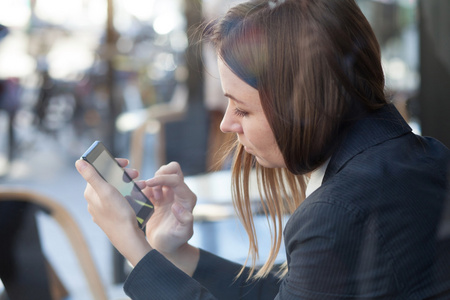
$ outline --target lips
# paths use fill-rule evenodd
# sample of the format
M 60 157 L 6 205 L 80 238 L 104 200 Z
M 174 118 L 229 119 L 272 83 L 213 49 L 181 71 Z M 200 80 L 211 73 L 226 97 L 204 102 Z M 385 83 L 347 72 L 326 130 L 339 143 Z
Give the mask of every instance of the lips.
M 246 146 L 238 139 L 239 143 L 243 146 L 245 151 L 250 154 L 251 154 L 255 155 L 252 153 L 252 150 Z

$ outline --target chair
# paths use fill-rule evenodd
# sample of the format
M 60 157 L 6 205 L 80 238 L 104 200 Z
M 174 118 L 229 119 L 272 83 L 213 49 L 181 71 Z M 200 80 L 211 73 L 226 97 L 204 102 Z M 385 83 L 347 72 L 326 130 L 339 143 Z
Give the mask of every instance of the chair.
M 147 133 L 158 134 L 157 153 L 157 161 L 158 165 L 166 163 L 165 150 L 166 143 L 165 138 L 165 124 L 181 120 L 186 115 L 188 104 L 188 91 L 186 85 L 181 83 L 176 86 L 172 97 L 169 102 L 155 104 L 147 108 L 135 111 L 128 112 L 121 114 L 117 119 L 116 126 L 120 132 L 131 132 L 130 158 L 134 168 L 141 169 L 144 152 L 144 138 Z
M 13 210 L 24 212 L 24 207 L 33 207 L 31 217 L 38 211 L 43 211 L 53 218 L 60 226 L 69 240 L 83 272 L 94 300 L 107 300 L 107 295 L 98 272 L 96 268 L 87 244 L 83 235 L 75 221 L 69 212 L 63 207 L 52 199 L 36 192 L 16 188 L 0 187 L 0 211 L 7 215 L 7 210 L 13 208 Z M 45 276 L 49 285 L 50 299 L 60 299 L 61 296 L 55 296 L 58 291 L 65 290 L 58 277 L 44 257 L 43 268 L 37 274 L 28 270 L 24 276 L 37 275 L 39 282 L 45 282 Z M 34 219 L 27 215 L 22 214 L 20 221 L 16 215 L 9 219 L 13 220 L 13 228 L 5 228 L 3 223 L 2 231 L 10 230 L 9 236 L 14 235 L 15 228 L 19 222 L 24 222 L 28 219 Z M 0 253 L 5 252 L 6 244 L 3 239 Z M 4 282 L 6 290 L 8 293 L 8 285 Z M 38 247 L 40 248 L 39 237 L 37 237 Z M 21 272 L 15 268 L 11 272 Z M 0 221 L 0 223 L 5 222 L 4 216 Z M 28 235 L 30 234 L 30 230 L 26 230 Z M 18 236 L 9 238 L 13 240 Z M 34 249 L 38 252 L 42 249 Z

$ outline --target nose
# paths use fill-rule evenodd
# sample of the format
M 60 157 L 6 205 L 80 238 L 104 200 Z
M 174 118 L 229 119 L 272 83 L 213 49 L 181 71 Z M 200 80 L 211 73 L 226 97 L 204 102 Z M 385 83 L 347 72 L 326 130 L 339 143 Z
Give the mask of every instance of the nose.
M 242 133 L 242 126 L 241 126 L 239 118 L 232 112 L 232 108 L 230 108 L 230 104 L 228 104 L 227 108 L 224 115 L 220 125 L 220 130 L 224 133 Z

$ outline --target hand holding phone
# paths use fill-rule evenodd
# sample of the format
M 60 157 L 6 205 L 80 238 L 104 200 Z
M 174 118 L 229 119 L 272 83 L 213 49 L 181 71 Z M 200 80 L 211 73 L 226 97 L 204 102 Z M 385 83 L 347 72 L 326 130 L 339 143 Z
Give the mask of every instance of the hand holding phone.
M 154 211 L 154 207 L 150 200 L 145 196 L 136 184 L 118 163 L 113 156 L 107 149 L 102 142 L 96 140 L 81 157 L 84 160 L 91 164 L 96 170 L 99 175 L 107 182 L 113 186 L 119 191 L 132 207 L 136 215 L 136 218 L 140 228 L 143 229 Z

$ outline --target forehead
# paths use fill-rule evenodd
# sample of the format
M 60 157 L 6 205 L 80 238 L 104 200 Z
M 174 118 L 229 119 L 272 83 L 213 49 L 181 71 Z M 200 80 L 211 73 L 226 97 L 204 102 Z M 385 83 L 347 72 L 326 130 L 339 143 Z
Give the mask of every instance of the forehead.
M 223 92 L 228 96 L 233 96 L 234 100 L 243 101 L 247 100 L 246 103 L 250 100 L 255 100 L 255 96 L 258 103 L 259 103 L 259 95 L 258 90 L 254 88 L 241 79 L 220 59 L 218 59 L 218 66 Z

